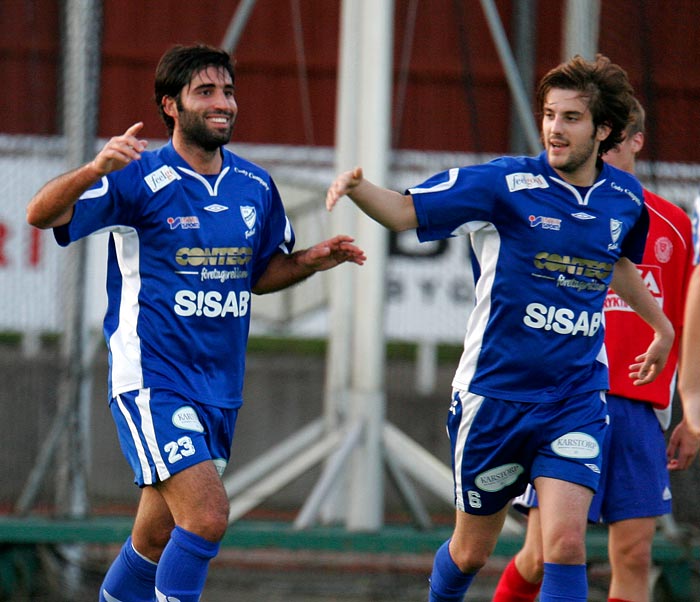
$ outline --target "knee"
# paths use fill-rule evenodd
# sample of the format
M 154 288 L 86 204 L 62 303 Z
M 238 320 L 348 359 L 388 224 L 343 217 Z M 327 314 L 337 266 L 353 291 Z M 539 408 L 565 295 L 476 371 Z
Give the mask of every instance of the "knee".
M 586 552 L 585 535 L 581 535 L 577 533 L 571 533 L 567 532 L 562 534 L 554 540 L 548 554 L 549 562 L 561 564 L 581 564 L 585 562 L 586 556 Z
M 169 540 L 172 529 L 174 524 L 166 526 L 151 525 L 149 529 L 143 529 L 135 530 L 132 534 L 132 544 L 135 550 L 142 556 L 154 562 L 159 561 L 163 551 Z
M 617 545 L 617 549 L 611 550 L 611 559 L 616 566 L 626 568 L 628 571 L 637 572 L 647 571 L 651 564 L 651 543 L 644 540 L 638 540 L 631 542 L 627 542 L 623 545 Z
M 229 507 L 228 500 L 224 501 L 226 502 L 213 505 L 193 512 L 191 516 L 185 517 L 181 524 L 183 528 L 211 542 L 217 542 L 222 539 L 228 526 Z
M 542 581 L 543 575 L 544 560 L 541 551 L 523 548 L 517 555 L 516 560 L 516 564 L 518 571 L 525 580 L 531 583 L 538 583 Z
M 466 574 L 474 573 L 482 568 L 486 563 L 489 557 L 488 553 L 481 549 L 450 547 L 450 554 L 454 562 L 461 571 Z

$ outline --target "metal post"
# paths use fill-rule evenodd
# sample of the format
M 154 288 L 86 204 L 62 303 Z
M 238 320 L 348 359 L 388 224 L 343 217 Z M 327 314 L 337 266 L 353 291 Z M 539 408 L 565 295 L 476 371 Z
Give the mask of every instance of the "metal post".
M 87 244 L 82 241 L 70 247 L 65 265 L 66 299 L 66 328 L 62 338 L 63 364 L 62 384 L 59 390 L 59 406 L 72 405 L 76 409 L 67 416 L 74 428 L 66 430 L 68 452 L 64 462 L 58 469 L 57 494 L 59 509 L 71 516 L 84 516 L 88 509 L 86 480 L 89 454 L 89 401 L 85 384 L 89 340 L 85 315 Z M 69 0 L 66 4 L 64 103 L 64 128 L 67 145 L 66 165 L 73 168 L 93 158 L 95 148 L 99 75 L 99 24 L 102 17 L 98 0 Z
M 565 9 L 564 20 L 563 60 L 565 61 L 577 54 L 591 60 L 596 54 L 598 46 L 599 23 L 600 15 L 600 0 L 567 0 Z
M 226 50 L 231 54 L 234 54 L 238 44 L 239 39 L 243 32 L 257 0 L 242 0 L 238 6 L 235 14 L 233 18 L 230 22 L 221 44 L 221 47 Z
M 62 337 L 62 371 L 58 403 L 59 411 L 68 407 L 67 416 L 69 428 L 64 429 L 64 438 L 59 450 L 56 474 L 56 489 L 57 509 L 63 514 L 77 518 L 86 516 L 89 509 L 87 486 L 90 452 L 90 387 L 88 372 L 90 362 L 88 325 L 85 319 L 86 293 L 87 241 L 80 241 L 69 248 L 65 264 L 66 313 L 65 330 Z M 88 162 L 94 155 L 96 135 L 99 77 L 101 5 L 98 0 L 67 0 L 66 5 L 63 123 L 67 146 L 66 162 L 70 168 Z M 65 586 L 69 593 L 76 593 L 82 581 L 81 562 L 84 556 L 84 548 L 80 545 L 63 546 L 63 555 L 70 560 L 63 574 Z
M 384 312 L 384 284 L 387 249 L 387 231 L 358 211 L 358 237 L 368 256 L 368 261 L 362 270 L 356 272 L 356 295 L 363 301 L 354 303 L 352 398 L 352 412 L 355 418 L 364 423 L 364 435 L 353 459 L 347 526 L 350 530 L 378 530 L 383 524 L 383 488 L 382 431 L 385 417 L 384 371 L 385 367 Z M 393 28 L 393 0 L 362 0 L 362 28 L 359 33 L 360 59 L 360 108 L 357 134 L 359 138 L 359 159 L 367 177 L 379 185 L 386 185 L 388 181 L 391 99 Z
M 536 61 L 536 48 L 532 40 L 536 39 L 537 19 L 537 0 L 531 0 L 527 2 L 520 0 L 512 0 L 513 14 L 513 34 L 514 40 L 513 44 L 515 59 L 521 78 L 523 86 L 523 92 L 528 99 L 529 104 L 532 105 L 532 94 L 534 90 L 535 67 Z M 531 152 L 526 140 L 522 118 L 516 110 L 511 110 L 511 129 L 510 152 L 514 154 L 525 154 Z
M 506 76 L 520 121 L 523 126 L 531 153 L 539 153 L 541 146 L 539 133 L 532 114 L 532 109 L 527 95 L 524 90 L 523 84 L 503 27 L 498 11 L 493 0 L 480 0 L 483 9 Z
M 348 416 L 351 363 L 352 308 L 355 296 L 354 281 L 348 265 L 330 271 L 329 313 L 327 361 L 324 396 L 324 418 L 326 429 L 331 430 L 338 429 Z M 338 93 L 336 103 L 336 138 L 335 171 L 337 173 L 353 168 L 357 161 L 357 138 L 355 130 L 357 119 L 359 67 L 359 46 L 356 39 L 361 23 L 360 3 L 344 1 L 341 10 L 339 63 L 338 72 Z M 346 474 L 339 479 L 336 487 L 329 492 L 321 510 L 322 519 L 325 524 L 344 520 L 347 511 L 344 491 L 347 487 Z M 331 233 L 344 233 L 356 237 L 355 209 L 350 202 L 340 202 L 330 215 Z

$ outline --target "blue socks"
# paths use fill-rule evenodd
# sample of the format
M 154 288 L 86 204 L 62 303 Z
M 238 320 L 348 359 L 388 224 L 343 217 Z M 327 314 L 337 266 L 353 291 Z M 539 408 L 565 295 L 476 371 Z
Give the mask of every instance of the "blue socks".
M 544 575 L 540 592 L 540 602 L 586 602 L 588 590 L 586 565 L 565 565 L 550 563 L 544 563 Z
M 461 602 L 476 573 L 464 574 L 457 566 L 450 555 L 448 547 L 450 539 L 439 548 L 435 555 L 430 582 L 429 602 Z
M 155 602 L 155 585 L 157 564 L 147 559 L 136 552 L 129 536 L 117 557 L 112 564 L 106 575 L 100 590 L 99 602 Z
M 166 546 L 158 565 L 155 584 L 158 598 L 162 600 L 177 599 L 181 602 L 198 602 L 205 584 L 209 562 L 218 552 L 220 544 L 211 542 L 193 533 L 176 526 L 172 532 L 169 542 Z
M 172 597 L 183 602 L 198 602 L 206 580 L 209 562 L 218 552 L 220 544 L 211 542 L 179 527 L 175 527 L 161 557 L 160 562 L 156 564 L 136 552 L 129 537 L 107 573 L 100 589 L 99 602 L 154 602 Z

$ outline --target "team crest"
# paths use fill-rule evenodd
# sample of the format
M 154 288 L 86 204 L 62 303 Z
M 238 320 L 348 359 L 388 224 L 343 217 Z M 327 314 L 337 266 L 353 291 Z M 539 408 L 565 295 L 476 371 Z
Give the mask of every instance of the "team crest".
M 253 229 L 255 225 L 256 221 L 256 212 L 255 207 L 251 206 L 241 206 L 240 209 L 241 215 L 248 229 Z
M 622 222 L 614 218 L 610 218 L 610 231 L 611 235 L 612 243 L 616 246 L 622 231 Z
M 659 263 L 667 263 L 670 261 L 673 251 L 673 245 L 670 239 L 666 237 L 661 237 L 656 240 L 654 247 L 655 255 Z

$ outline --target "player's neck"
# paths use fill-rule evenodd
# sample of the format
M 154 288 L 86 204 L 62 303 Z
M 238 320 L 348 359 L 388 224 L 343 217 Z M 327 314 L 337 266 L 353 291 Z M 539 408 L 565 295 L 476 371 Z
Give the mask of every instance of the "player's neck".
M 553 168 L 556 173 L 565 181 L 573 186 L 582 187 L 589 187 L 594 184 L 601 170 L 602 166 L 598 164 L 597 157 L 593 156 L 592 158 L 581 165 L 576 170 L 569 171 Z
M 222 163 L 222 156 L 220 148 L 210 151 L 203 148 L 201 146 L 187 143 L 181 136 L 173 135 L 173 146 L 177 152 L 188 164 L 195 172 L 205 175 L 211 175 L 220 173 Z

